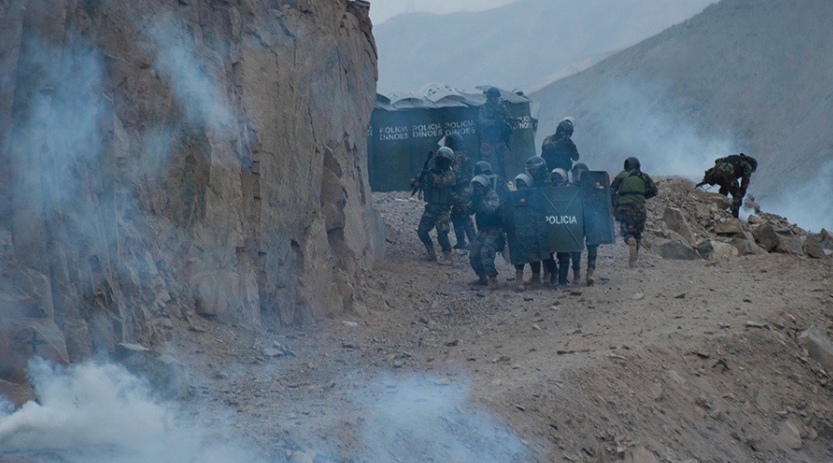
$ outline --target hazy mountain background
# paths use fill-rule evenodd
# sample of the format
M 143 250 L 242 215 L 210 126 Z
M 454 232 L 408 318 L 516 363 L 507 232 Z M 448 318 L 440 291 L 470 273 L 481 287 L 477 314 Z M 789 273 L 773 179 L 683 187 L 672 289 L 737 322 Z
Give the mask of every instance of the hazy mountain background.
M 374 24 L 380 24 L 392 17 L 402 14 L 418 12 L 429 12 L 437 14 L 445 14 L 462 11 L 481 11 L 490 9 L 517 1 L 518 0 L 455 0 L 451 1 L 447 0 L 374 0 L 371 5 L 370 16 Z
M 630 46 L 696 14 L 716 0 L 584 0 L 522 0 L 487 11 L 446 14 L 417 13 L 395 16 L 374 28 L 379 54 L 379 91 L 385 93 L 396 91 L 414 91 L 431 82 L 438 82 L 469 90 L 478 85 L 491 84 L 510 89 L 519 88 L 531 90 L 587 67 L 615 51 Z M 455 8 L 472 8 L 505 0 L 454 2 Z M 420 9 L 430 7 L 425 2 L 418 2 Z M 377 0 L 370 9 L 383 7 Z
M 762 163 L 750 189 L 765 206 L 809 228 L 833 227 L 833 39 L 833 0 L 724 0 L 695 17 L 569 78 L 561 79 L 531 96 L 542 104 L 539 139 L 552 132 L 559 119 L 568 114 L 577 118 L 575 141 L 592 168 L 619 169 L 624 158 L 633 154 L 640 157 L 647 172 L 699 177 L 716 156 L 742 151 L 757 157 Z

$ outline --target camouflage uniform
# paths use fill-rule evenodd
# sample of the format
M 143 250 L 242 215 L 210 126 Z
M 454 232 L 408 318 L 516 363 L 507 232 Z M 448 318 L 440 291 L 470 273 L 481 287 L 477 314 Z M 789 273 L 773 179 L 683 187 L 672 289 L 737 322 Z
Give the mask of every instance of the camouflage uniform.
M 510 114 L 506 106 L 502 103 L 494 105 L 487 103 L 480 107 L 479 114 L 479 119 L 481 130 L 481 159 L 488 161 L 496 169 L 496 173 L 503 178 L 507 178 L 507 172 L 506 161 L 511 153 L 508 144 L 508 140 L 511 135 L 512 128 L 507 122 Z
M 620 222 L 622 235 L 626 241 L 631 237 L 640 243 L 647 219 L 646 200 L 656 196 L 658 190 L 652 179 L 638 169 L 632 169 L 621 172 L 614 181 L 611 187 L 613 203 L 617 211 L 617 218 Z
M 429 234 L 432 229 L 437 228 L 437 239 L 444 253 L 451 252 L 451 246 L 448 235 L 450 231 L 450 211 L 455 199 L 455 195 L 453 189 L 456 183 L 456 177 L 453 170 L 449 168 L 441 170 L 434 168 L 429 171 L 424 189 L 424 197 L 427 204 L 417 230 L 418 235 L 431 256 L 433 252 L 433 244 Z
M 736 219 L 739 215 L 739 211 L 751 180 L 751 176 L 757 167 L 757 161 L 752 158 L 742 154 L 740 155 L 733 155 L 723 158 L 717 159 L 713 168 L 708 170 L 704 177 L 704 182 L 713 185 L 718 184 L 720 187 L 719 193 L 725 196 L 731 194 L 733 199 L 732 206 L 732 212 Z M 738 183 L 739 178 L 742 181 Z
M 455 189 L 456 199 L 451 209 L 450 218 L 453 225 L 457 241 L 455 248 L 460 249 L 466 249 L 466 237 L 470 243 L 474 240 L 475 236 L 474 226 L 469 209 L 469 205 L 472 196 L 471 177 L 472 170 L 469 155 L 464 151 L 459 150 L 455 152 L 455 159 L 452 167 L 456 176 L 456 184 Z
M 476 219 L 478 234 L 471 246 L 470 256 L 470 264 L 478 276 L 496 277 L 498 273 L 495 266 L 495 256 L 505 245 L 504 231 L 501 216 L 501 201 L 498 194 L 490 187 L 482 197 L 475 197 L 473 207 L 476 214 Z

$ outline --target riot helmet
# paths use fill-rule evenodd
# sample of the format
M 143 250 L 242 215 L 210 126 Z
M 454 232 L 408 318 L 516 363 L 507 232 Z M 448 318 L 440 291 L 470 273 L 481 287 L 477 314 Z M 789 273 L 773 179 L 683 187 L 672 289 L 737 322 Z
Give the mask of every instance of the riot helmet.
M 746 160 L 751 165 L 753 174 L 755 172 L 756 172 L 758 165 L 758 163 L 756 159 L 750 156 L 745 155 L 744 153 L 740 153 L 740 156 Z
M 450 166 L 454 159 L 454 151 L 447 147 L 441 147 L 438 151 L 435 160 L 435 164 L 437 168 L 444 168 Z
M 542 157 L 538 156 L 533 156 L 527 160 L 525 166 L 527 175 L 528 173 L 533 179 L 537 179 L 539 180 L 546 177 L 548 170 L 546 161 Z
M 567 117 L 561 120 L 556 130 L 568 134 L 566 135 L 571 137 L 574 132 L 575 126 L 575 119 L 571 117 Z
M 514 181 L 516 188 L 520 190 L 522 187 L 526 188 L 530 188 L 534 186 L 534 181 L 531 176 L 525 173 L 521 173 L 515 177 Z
M 568 183 L 568 177 L 567 173 L 564 169 L 560 168 L 552 169 L 551 175 L 551 179 L 553 184 L 557 186 L 562 185 Z
M 475 190 L 476 192 L 478 186 L 488 189 L 491 185 L 489 181 L 485 176 L 481 175 L 477 175 L 472 179 L 471 184 L 472 186 Z
M 493 174 L 492 167 L 489 162 L 485 161 L 480 161 L 475 164 L 474 169 L 474 175 L 479 175 L 484 174 L 489 175 Z
M 484 92 L 487 97 L 492 98 L 500 98 L 501 94 L 500 90 L 495 87 L 490 87 Z
M 630 157 L 625 160 L 624 165 L 624 169 L 627 170 L 631 170 L 635 169 L 640 170 L 641 168 L 641 164 L 639 160 L 635 157 Z
M 463 140 L 462 136 L 458 133 L 455 132 L 450 134 L 446 135 L 444 145 L 450 148 L 455 151 L 460 151 L 463 147 Z
M 571 171 L 573 182 L 580 182 L 583 172 L 589 172 L 589 168 L 586 164 L 582 163 L 578 163 L 573 166 Z

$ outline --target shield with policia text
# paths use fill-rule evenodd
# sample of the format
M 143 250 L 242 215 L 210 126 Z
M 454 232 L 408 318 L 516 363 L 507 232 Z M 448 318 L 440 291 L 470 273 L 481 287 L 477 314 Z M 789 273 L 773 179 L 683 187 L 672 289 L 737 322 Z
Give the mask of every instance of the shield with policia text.
M 548 259 L 551 254 L 559 252 L 579 252 L 584 248 L 583 217 L 581 188 L 571 187 L 548 187 L 514 192 L 510 193 L 505 219 L 510 251 L 510 262 L 515 265 Z
M 584 172 L 580 186 L 534 188 L 529 190 L 511 192 L 508 200 L 504 219 L 507 232 L 511 264 L 516 265 L 543 260 L 558 252 L 581 252 L 585 246 L 585 239 L 588 244 L 615 244 L 615 233 L 610 196 L 609 176 L 603 172 Z
M 611 198 L 610 178 L 607 172 L 582 172 L 581 177 L 581 185 L 584 208 L 583 206 L 585 234 L 587 244 L 597 245 L 604 244 L 615 244 L 616 240 L 615 226 Z

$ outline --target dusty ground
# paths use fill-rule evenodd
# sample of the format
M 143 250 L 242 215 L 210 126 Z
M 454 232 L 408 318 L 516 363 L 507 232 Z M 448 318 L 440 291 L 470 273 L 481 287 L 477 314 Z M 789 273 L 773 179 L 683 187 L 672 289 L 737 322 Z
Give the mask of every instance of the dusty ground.
M 624 245 L 601 247 L 599 265 L 600 285 L 558 291 L 547 289 L 517 293 L 512 288 L 513 270 L 499 259 L 503 289 L 493 293 L 471 290 L 466 283 L 473 278 L 463 255 L 451 267 L 420 261 L 421 247 L 414 233 L 422 205 L 403 194 L 376 194 L 375 199 L 389 226 L 389 258 L 368 275 L 361 292 L 371 312 L 323 322 L 298 332 L 263 335 L 201 321 L 180 343 L 178 355 L 194 369 L 192 405 L 221 404 L 237 412 L 233 422 L 273 457 L 299 451 L 316 460 L 364 461 L 362 432 L 374 419 L 367 410 L 395 395 L 403 377 L 427 374 L 429 386 L 440 390 L 463 384 L 470 385 L 469 406 L 495 413 L 524 443 L 530 461 L 660 461 L 741 462 L 748 461 L 833 462 L 833 388 L 830 377 L 795 341 L 796 334 L 811 324 L 829 332 L 833 327 L 833 267 L 830 262 L 783 255 L 750 256 L 716 262 L 667 260 L 645 254 L 638 269 L 627 269 Z M 265 358 L 263 349 L 278 343 L 287 354 Z M 390 446 L 389 461 L 411 461 Z

